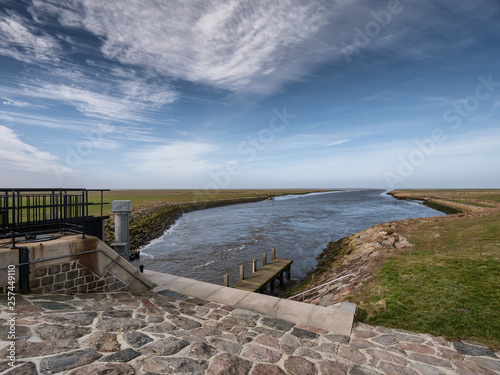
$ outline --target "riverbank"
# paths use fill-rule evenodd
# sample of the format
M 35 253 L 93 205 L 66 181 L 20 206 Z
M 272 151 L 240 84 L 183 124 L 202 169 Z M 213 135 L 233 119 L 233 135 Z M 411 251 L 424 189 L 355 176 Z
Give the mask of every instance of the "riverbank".
M 105 193 L 105 201 L 122 200 L 130 200 L 132 204 L 132 213 L 130 217 L 130 240 L 132 250 L 137 250 L 151 241 L 158 238 L 176 222 L 184 213 L 211 208 L 229 205 L 257 202 L 278 196 L 324 192 L 332 190 L 273 189 L 258 190 L 248 189 L 239 190 L 202 191 L 190 190 L 116 190 Z M 105 223 L 106 243 L 111 244 L 114 240 L 114 216 L 112 215 Z M 94 199 L 101 198 L 95 194 Z
M 461 212 L 445 216 L 404 220 L 377 225 L 329 244 L 319 258 L 318 266 L 313 273 L 288 295 L 295 294 L 344 276 L 342 282 L 331 283 L 306 294 L 304 298 L 305 302 L 327 306 L 340 302 L 340 290 L 344 291 L 343 298 L 358 303 L 357 319 L 362 322 L 444 336 L 451 340 L 469 339 L 483 342 L 493 348 L 500 349 L 500 326 L 497 315 L 500 310 L 500 293 L 496 287 L 500 282 L 499 264 L 500 260 L 500 206 L 500 190 L 457 191 L 448 190 L 444 191 L 399 191 L 390 193 L 397 198 L 429 201 L 441 207 L 451 208 Z
M 136 208 L 132 212 L 130 216 L 130 237 L 131 249 L 138 249 L 153 240 L 159 237 L 174 224 L 183 214 L 194 211 L 211 208 L 229 205 L 256 202 L 268 199 L 267 196 L 256 197 L 195 202 L 181 202 L 177 203 L 171 202 L 153 204 Z M 114 239 L 114 216 L 106 221 L 106 243 L 112 243 Z

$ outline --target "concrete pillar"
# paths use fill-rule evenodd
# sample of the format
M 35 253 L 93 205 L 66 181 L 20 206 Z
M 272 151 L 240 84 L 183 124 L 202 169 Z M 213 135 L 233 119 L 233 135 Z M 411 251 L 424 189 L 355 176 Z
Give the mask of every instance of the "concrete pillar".
M 115 216 L 115 241 L 112 245 L 117 253 L 121 256 L 128 261 L 130 260 L 130 249 L 129 226 L 129 216 L 131 212 L 131 200 L 116 200 L 112 202 L 112 212 Z

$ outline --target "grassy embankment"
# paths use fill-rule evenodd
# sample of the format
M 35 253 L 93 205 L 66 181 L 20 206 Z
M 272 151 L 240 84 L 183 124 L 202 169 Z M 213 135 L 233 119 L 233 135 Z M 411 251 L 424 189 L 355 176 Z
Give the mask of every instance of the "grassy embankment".
M 424 199 L 431 197 L 457 203 L 490 208 L 486 214 L 453 215 L 436 222 L 423 220 L 403 228 L 400 232 L 414 245 L 412 251 L 405 251 L 387 259 L 373 280 L 368 283 L 360 294 L 354 296 L 352 300 L 360 305 L 360 320 L 367 323 L 441 335 L 451 340 L 466 339 L 480 341 L 495 349 L 500 350 L 500 190 L 405 190 L 396 192 L 402 197 Z

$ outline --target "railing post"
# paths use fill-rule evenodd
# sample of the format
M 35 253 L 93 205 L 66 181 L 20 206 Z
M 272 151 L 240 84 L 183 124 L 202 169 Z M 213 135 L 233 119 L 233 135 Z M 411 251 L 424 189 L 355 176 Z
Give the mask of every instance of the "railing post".
M 225 273 L 227 274 L 224 274 L 224 285 L 225 287 L 229 287 L 229 274 Z
M 276 258 L 276 251 L 274 247 L 272 249 L 272 260 L 275 260 Z
M 267 253 L 263 253 L 263 265 L 264 267 L 267 263 Z
M 255 258 L 253 258 L 252 263 L 252 273 L 255 273 L 257 270 L 257 259 Z
M 244 265 L 240 265 L 240 281 L 243 281 L 244 279 Z

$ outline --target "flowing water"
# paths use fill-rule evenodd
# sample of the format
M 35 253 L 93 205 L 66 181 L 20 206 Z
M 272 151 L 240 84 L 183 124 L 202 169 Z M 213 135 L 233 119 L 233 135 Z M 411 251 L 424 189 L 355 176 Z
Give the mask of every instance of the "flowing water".
M 329 241 L 334 241 L 367 228 L 375 224 L 402 219 L 442 215 L 444 214 L 415 202 L 399 201 L 379 190 L 368 189 L 278 197 L 273 201 L 266 201 L 220 207 L 192 212 L 184 215 L 162 236 L 141 249 L 141 259 L 134 262 L 142 264 L 148 269 L 191 278 L 222 285 L 224 273 L 229 273 L 231 285 L 239 280 L 239 265 L 244 263 L 246 275 L 251 272 L 253 258 L 257 258 L 259 268 L 262 264 L 262 253 L 267 252 L 269 261 L 271 247 L 276 248 L 277 257 L 293 259 L 292 270 L 292 279 L 296 280 L 305 277 L 308 269 L 314 268 L 317 262 L 315 258 L 326 246 Z

